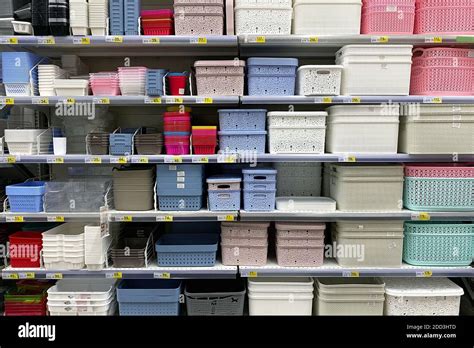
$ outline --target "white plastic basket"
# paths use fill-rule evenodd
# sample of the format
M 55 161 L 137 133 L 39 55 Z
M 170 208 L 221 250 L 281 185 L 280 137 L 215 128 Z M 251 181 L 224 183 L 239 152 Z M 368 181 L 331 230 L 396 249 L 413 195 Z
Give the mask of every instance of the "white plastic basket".
M 249 298 L 249 315 L 253 316 L 258 315 L 279 315 L 283 316 L 287 315 L 296 316 L 310 316 L 312 312 L 313 293 L 279 294 L 267 294 L 263 295 L 249 292 L 248 296 Z
M 71 80 L 65 79 L 54 79 L 54 86 L 55 92 L 57 96 L 87 96 L 89 93 L 89 80 L 81 80 L 75 79 Z
M 98 301 L 106 301 L 114 291 L 115 287 L 115 279 L 92 279 L 64 279 L 59 281 L 52 287 L 48 289 L 48 300 L 74 300 L 81 301 L 79 300 Z
M 19 34 L 33 35 L 33 27 L 31 23 L 30 22 L 16 21 L 11 21 L 14 31 Z
M 286 112 L 277 111 L 275 112 L 267 112 L 268 127 L 290 127 L 288 128 L 296 127 L 318 127 L 325 126 L 326 122 L 327 112 L 312 112 L 314 111 L 306 112 L 302 111 Z
M 341 83 L 343 67 L 342 66 L 320 65 L 306 65 L 298 68 L 297 73 L 296 89 L 298 95 L 310 96 L 311 95 L 339 95 Z
M 52 135 L 50 129 L 5 129 L 5 141 L 7 144 L 10 155 L 26 155 L 45 154 L 50 153 L 50 145 L 52 142 Z
M 264 35 L 291 35 L 291 30 L 292 10 L 291 3 L 289 7 L 284 6 L 260 5 L 248 6 L 250 5 L 236 5 L 235 10 L 235 27 L 237 35 L 253 34 Z
M 274 127 L 270 126 L 268 130 L 269 150 L 270 154 L 289 153 L 315 153 L 317 154 L 324 153 L 325 144 L 326 126 L 312 127 Z

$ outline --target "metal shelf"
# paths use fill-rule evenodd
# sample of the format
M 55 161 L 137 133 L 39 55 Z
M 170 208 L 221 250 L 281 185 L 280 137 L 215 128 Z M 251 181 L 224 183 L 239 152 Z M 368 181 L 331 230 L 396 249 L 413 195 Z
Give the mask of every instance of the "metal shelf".
M 250 212 L 242 210 L 239 212 L 240 221 L 324 221 L 326 222 L 356 220 L 401 220 L 406 221 L 410 220 L 419 221 L 426 221 L 430 220 L 439 221 L 474 221 L 474 211 L 458 212 L 418 212 L 406 210 L 389 212 L 382 211 L 364 212 L 347 212 L 343 211 L 329 212 L 287 212 L 283 211 L 261 212 Z
M 426 162 L 454 162 L 452 154 L 430 155 L 389 154 L 360 154 L 355 153 L 351 154 L 260 154 L 256 156 L 256 162 L 326 162 L 330 163 L 343 162 L 348 162 L 385 163 L 389 162 L 396 163 L 417 162 L 421 163 Z M 458 155 L 456 162 L 469 162 L 474 161 L 474 154 L 470 155 Z
M 18 213 L 4 212 L 0 214 L 0 222 L 10 222 L 14 223 L 31 222 L 66 222 L 89 221 L 100 220 L 100 212 L 74 212 L 72 213 L 68 212 L 48 213 L 44 212 L 36 213 Z
M 278 266 L 274 260 L 270 260 L 265 266 L 240 266 L 239 271 L 241 276 L 250 278 L 255 277 L 371 277 L 378 276 L 401 277 L 474 277 L 474 269 L 471 267 L 420 267 L 403 264 L 401 268 L 345 268 L 338 265 L 335 260 L 330 259 L 325 261 L 322 267 L 284 267 Z
M 244 105 L 306 105 L 321 104 L 325 105 L 336 104 L 366 104 L 399 103 L 403 104 L 410 103 L 437 104 L 474 104 L 474 96 L 242 96 L 240 102 Z
M 235 278 L 238 272 L 237 266 L 224 266 L 217 260 L 215 267 L 166 267 L 150 266 L 147 268 L 115 268 L 111 267 L 100 271 L 90 271 L 86 269 L 76 270 L 47 270 L 43 268 L 14 268 L 8 267 L 2 270 L 2 279 L 52 279 L 75 278 L 100 278 L 133 279 L 226 279 Z
M 107 212 L 110 222 L 189 222 L 212 221 L 236 221 L 238 218 L 238 211 L 224 212 L 213 212 L 205 209 L 198 211 L 115 211 L 115 210 Z
M 62 37 L 8 36 L 0 36 L 0 51 L 4 45 L 11 49 L 27 49 L 45 56 L 58 56 L 62 54 L 78 54 L 82 56 L 155 56 L 180 56 L 184 55 L 203 56 L 238 56 L 238 41 L 237 36 L 177 36 L 171 35 L 169 36 L 71 36 Z

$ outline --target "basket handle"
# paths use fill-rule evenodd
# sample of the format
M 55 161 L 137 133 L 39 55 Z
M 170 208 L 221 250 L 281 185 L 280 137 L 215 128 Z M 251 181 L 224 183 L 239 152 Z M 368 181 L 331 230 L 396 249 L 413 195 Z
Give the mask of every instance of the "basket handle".
M 331 72 L 328 70 L 317 70 L 316 74 L 317 73 L 319 75 L 329 75 Z
M 221 189 L 230 189 L 230 185 L 228 184 L 220 184 L 216 186 L 218 187 L 216 188 Z
M 425 49 L 421 48 L 417 48 L 413 50 L 413 58 L 421 58 L 423 57 L 425 53 Z
M 257 175 L 253 176 L 253 179 L 256 180 L 266 180 L 267 178 L 267 176 L 263 175 Z
M 257 199 L 265 199 L 267 198 L 267 194 L 263 193 L 257 193 L 259 194 L 254 194 L 253 197 Z
M 220 193 L 216 196 L 218 196 L 218 198 L 226 199 L 230 199 L 231 195 L 228 193 Z
M 253 188 L 258 189 L 266 189 L 266 185 L 262 184 L 257 184 L 253 186 L 255 187 Z

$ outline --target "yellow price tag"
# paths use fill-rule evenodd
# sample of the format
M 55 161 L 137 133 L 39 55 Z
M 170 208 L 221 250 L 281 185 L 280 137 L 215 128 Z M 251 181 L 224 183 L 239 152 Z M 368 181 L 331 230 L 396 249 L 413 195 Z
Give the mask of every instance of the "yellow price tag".
M 20 279 L 35 279 L 35 273 L 31 272 L 26 272 L 24 273 L 20 273 L 19 276 Z
M 144 38 L 143 41 L 144 44 L 160 44 L 160 38 L 156 37 L 151 37 L 149 38 Z
M 227 155 L 229 156 L 225 156 L 222 162 L 225 163 L 236 163 L 237 158 L 236 157 L 235 155 Z
M 207 44 L 207 38 L 205 37 L 200 37 L 197 39 L 197 43 L 200 44 Z
M 50 274 L 46 274 L 46 278 L 49 279 L 63 279 L 63 274 L 61 273 L 48 273 Z
M 266 37 L 264 36 L 257 36 L 255 40 L 256 43 L 265 43 L 266 41 Z
M 108 37 L 107 36 L 106 41 L 114 43 L 123 43 L 123 37 L 121 36 L 110 36 L 112 37 Z
M 166 156 L 164 160 L 165 163 L 182 163 L 183 161 L 182 157 L 180 156 Z
M 16 163 L 16 157 L 14 156 L 7 156 L 6 160 L 6 164 L 7 163 L 11 164 Z
M 54 37 L 48 37 L 44 38 L 38 38 L 38 44 L 47 45 L 53 45 L 55 44 L 55 40 Z
M 68 98 L 66 99 L 65 100 L 65 104 L 72 105 L 76 103 L 76 100 L 73 98 Z
M 309 43 L 317 43 L 319 42 L 319 38 L 317 37 L 310 37 L 309 39 Z
M 323 103 L 328 103 L 328 104 L 332 103 L 333 100 L 332 97 L 323 97 Z
M 6 219 L 7 222 L 18 223 L 23 223 L 24 221 L 24 217 L 22 216 L 7 216 Z
M 123 276 L 122 272 L 115 272 L 112 274 L 112 278 L 115 279 L 122 279 L 123 277 Z
M 359 97 L 352 97 L 351 100 L 352 103 L 361 103 L 361 98 Z
M 155 274 L 155 278 L 162 279 L 171 279 L 171 274 L 168 272 L 159 272 Z
M 49 159 L 48 158 L 47 163 L 54 164 L 63 164 L 64 162 L 64 158 L 62 157 L 54 157 Z
M 124 217 L 120 217 L 119 216 L 118 221 L 127 222 L 131 222 L 133 221 L 133 217 L 131 216 L 122 216 Z
M 371 42 L 374 43 L 388 43 L 389 41 L 389 37 L 387 36 L 375 36 L 377 37 L 372 37 Z
M 360 277 L 360 273 L 357 271 L 346 271 L 348 272 L 343 272 L 343 277 L 347 277 L 356 278 Z
M 88 157 L 85 159 L 85 163 L 96 164 L 100 164 L 102 163 L 102 159 L 99 157 Z
M 65 217 L 63 216 L 49 216 L 51 217 L 47 217 L 47 221 L 50 222 L 65 222 Z
M 19 279 L 19 274 L 15 273 L 9 273 L 11 274 L 7 274 L 5 278 L 6 279 Z
M 148 157 L 141 157 L 139 158 L 137 163 L 144 164 L 148 164 L 149 162 L 149 161 Z
M 77 43 L 83 45 L 90 45 L 90 38 L 84 37 L 83 38 L 79 38 L 79 40 L 77 40 Z
M 434 103 L 442 103 L 443 101 L 442 102 L 442 97 L 434 97 L 432 101 Z
M 14 37 L 10 38 L 8 40 L 9 45 L 10 44 L 18 44 L 18 39 Z
M 421 212 L 417 213 L 413 213 L 411 217 L 411 220 L 418 221 L 430 221 L 430 214 L 426 212 Z
M 110 99 L 108 98 L 99 98 L 95 100 L 95 103 L 98 104 L 110 104 Z
M 40 97 L 42 98 L 34 98 L 32 99 L 32 103 L 36 105 L 48 105 L 49 103 L 49 99 L 45 97 Z
M 121 164 L 126 164 L 127 162 L 127 158 L 122 156 L 118 158 L 118 163 Z
M 225 217 L 225 221 L 234 221 L 235 217 L 232 215 L 226 215 Z
M 353 155 L 349 155 L 351 156 L 347 156 L 347 162 L 356 162 L 356 157 Z
M 423 277 L 427 278 L 432 277 L 433 273 L 431 270 L 427 270 L 425 271 L 417 272 L 416 276 L 419 277 Z
M 213 98 L 209 97 L 204 97 L 206 98 L 199 98 L 197 99 L 197 103 L 208 104 L 212 104 L 213 102 Z
M 171 215 L 166 215 L 163 220 L 166 222 L 173 222 L 173 216 Z
M 443 42 L 443 38 L 438 36 L 434 36 L 436 37 L 427 37 L 425 40 L 426 43 L 435 43 L 439 44 Z
M 254 278 L 258 277 L 258 272 L 254 271 L 250 271 L 249 273 L 248 271 L 248 277 L 250 278 Z
M 204 157 L 198 156 L 193 156 L 192 158 L 192 162 L 195 163 L 209 163 L 209 158 L 205 156 Z

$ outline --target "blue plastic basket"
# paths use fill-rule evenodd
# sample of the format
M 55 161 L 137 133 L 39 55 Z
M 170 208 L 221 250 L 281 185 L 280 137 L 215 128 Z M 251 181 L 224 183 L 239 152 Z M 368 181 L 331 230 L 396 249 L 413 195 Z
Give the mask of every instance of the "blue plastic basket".
M 184 164 L 176 165 L 162 164 L 158 164 L 157 167 L 157 178 L 164 177 L 172 178 L 181 177 L 190 177 L 195 176 L 202 177 L 204 174 L 204 167 L 199 164 Z
M 110 155 L 116 156 L 120 156 L 131 155 L 132 153 L 132 146 L 126 145 L 113 145 L 109 146 L 109 151 Z
M 208 267 L 211 267 L 215 265 L 219 236 L 215 234 L 165 234 L 157 241 L 156 246 L 157 258 L 158 266 Z
M 124 0 L 109 0 L 109 9 L 110 27 L 110 31 L 111 35 L 124 35 Z
M 208 191 L 209 203 L 209 210 L 214 211 L 231 211 L 240 210 L 241 204 L 241 190 L 220 190 L 218 191 Z
M 169 71 L 165 69 L 149 69 L 147 70 L 146 81 L 146 91 L 147 95 L 152 96 L 159 96 L 164 95 L 163 87 L 163 78 L 166 74 Z
M 404 190 L 404 203 L 405 207 L 411 210 L 451 211 L 474 211 L 474 178 L 438 178 L 416 177 L 405 177 Z
M 278 170 L 272 169 L 244 169 L 242 170 L 243 178 L 244 182 L 252 182 L 256 181 L 263 182 L 268 182 L 266 181 L 274 182 L 276 181 L 277 171 Z
M 260 191 L 275 190 L 276 188 L 276 181 L 267 180 L 263 181 L 257 181 L 259 180 L 255 181 L 244 181 L 244 189 L 248 191 Z
M 248 86 L 248 96 L 290 96 L 295 94 L 295 87 L 296 75 L 273 75 L 251 74 L 247 74 Z
M 453 222 L 439 222 L 441 223 L 433 222 L 428 223 L 422 222 L 405 222 L 405 234 L 403 256 L 403 260 L 410 264 L 420 266 L 467 266 L 471 264 L 474 253 L 474 224 L 465 224 Z
M 244 189 L 244 210 L 249 211 L 274 211 L 275 207 L 276 190 L 258 191 L 248 191 Z
M 138 28 L 138 19 L 140 15 L 140 8 L 141 4 L 140 0 L 124 0 L 124 25 L 125 35 L 139 35 Z
M 196 196 L 162 196 L 158 195 L 159 210 L 166 211 L 197 211 L 202 208 L 203 200 L 202 195 Z
M 11 212 L 43 212 L 43 198 L 45 191 L 45 183 L 41 181 L 33 181 L 12 185 L 6 186 L 6 192 L 10 204 L 10 208 Z
M 221 131 L 246 130 L 253 130 L 264 131 L 265 129 L 266 116 L 267 110 L 263 109 L 228 109 L 224 110 L 218 110 L 219 116 L 219 125 Z
M 136 315 L 143 316 L 150 315 L 163 316 L 174 316 L 179 315 L 179 299 L 181 291 L 181 281 L 173 280 L 163 280 L 155 279 L 153 280 L 122 280 L 117 287 L 117 299 L 119 303 L 119 311 L 121 316 L 132 316 Z
M 254 151 L 257 153 L 265 153 L 266 136 L 267 132 L 265 131 L 219 131 L 219 142 L 220 150 L 229 152 L 250 151 Z
M 11 84 L 30 83 L 30 72 L 43 58 L 31 53 L 27 52 L 2 52 L 2 73 L 3 83 L 7 84 Z M 33 79 L 37 81 L 37 68 L 33 72 Z
M 256 58 L 249 58 L 247 61 L 247 73 L 251 75 L 255 74 L 276 76 L 281 75 L 296 75 L 298 64 L 298 59 L 294 58 L 270 58 L 258 57 Z

